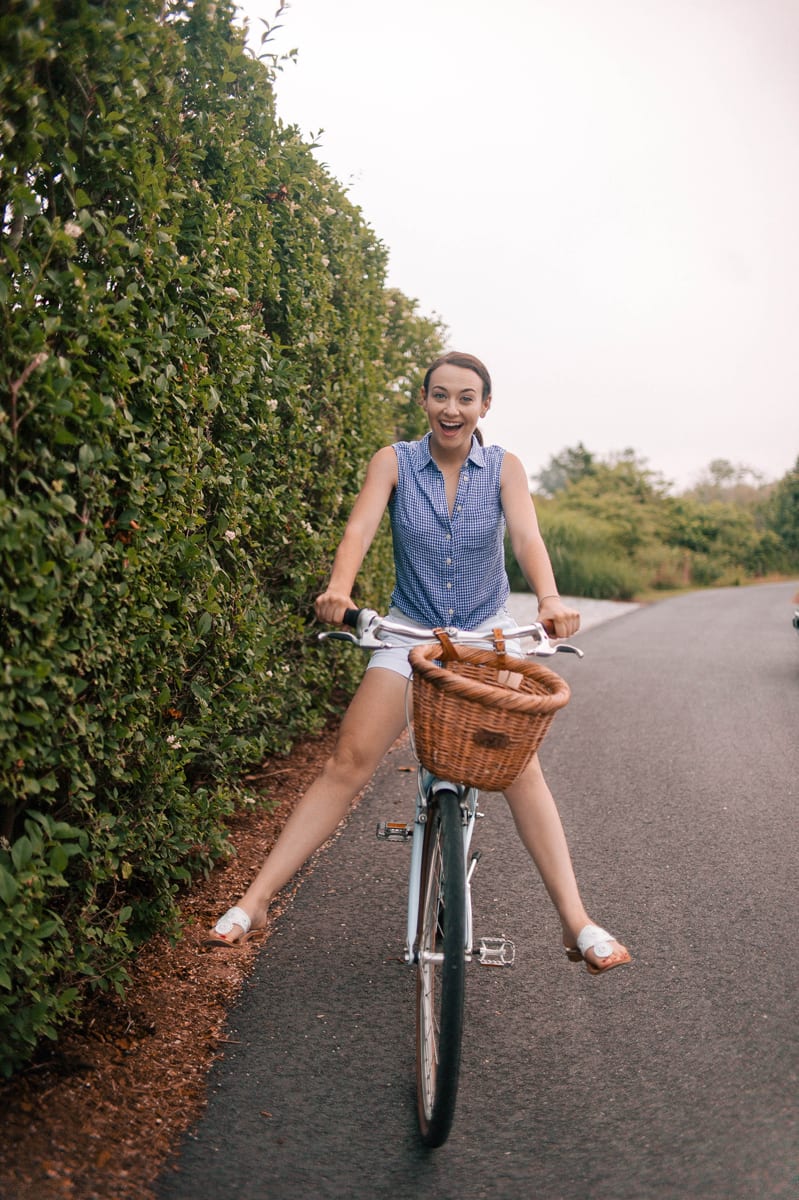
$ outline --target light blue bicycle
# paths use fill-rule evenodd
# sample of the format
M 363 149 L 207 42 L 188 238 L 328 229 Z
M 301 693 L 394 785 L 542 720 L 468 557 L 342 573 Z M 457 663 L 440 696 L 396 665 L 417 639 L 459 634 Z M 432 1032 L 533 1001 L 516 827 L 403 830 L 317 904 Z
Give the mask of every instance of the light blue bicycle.
M 377 837 L 393 841 L 411 841 L 405 961 L 417 971 L 416 1038 L 417 1109 L 421 1140 L 429 1147 L 441 1146 L 451 1130 L 457 1096 L 462 1041 L 466 963 L 508 967 L 515 961 L 515 946 L 505 936 L 480 938 L 475 945 L 472 924 L 471 881 L 481 854 L 469 852 L 478 812 L 478 786 L 480 772 L 448 771 L 457 781 L 443 777 L 436 746 L 421 747 L 417 720 L 416 747 L 420 761 L 414 821 L 408 823 L 380 822 Z M 369 650 L 391 647 L 391 636 L 415 639 L 421 646 L 410 653 L 416 682 L 430 660 L 440 659 L 446 668 L 447 650 L 441 648 L 442 637 L 447 646 L 486 647 L 487 633 L 471 633 L 448 628 L 442 631 L 406 626 L 368 609 L 349 610 L 344 619 L 354 632 L 324 632 L 319 640 L 340 639 Z M 542 624 L 537 623 L 494 632 L 494 650 L 470 653 L 478 666 L 467 670 L 466 690 L 496 689 L 497 664 L 521 667 L 518 659 L 503 658 L 503 639 L 533 639 L 532 656 L 550 656 L 561 650 L 582 654 L 575 646 L 551 642 Z M 550 714 L 567 702 L 570 692 L 564 680 L 544 667 L 523 664 L 545 687 L 544 706 Z M 500 725 L 472 737 L 485 760 L 506 736 L 508 714 L 500 714 Z M 519 708 L 525 702 L 518 688 L 508 688 Z M 491 686 L 480 682 L 481 670 L 491 670 Z M 544 735 L 540 733 L 537 741 L 531 739 L 527 761 Z M 418 709 L 419 694 L 414 686 L 414 702 Z M 467 718 L 457 732 L 462 737 Z

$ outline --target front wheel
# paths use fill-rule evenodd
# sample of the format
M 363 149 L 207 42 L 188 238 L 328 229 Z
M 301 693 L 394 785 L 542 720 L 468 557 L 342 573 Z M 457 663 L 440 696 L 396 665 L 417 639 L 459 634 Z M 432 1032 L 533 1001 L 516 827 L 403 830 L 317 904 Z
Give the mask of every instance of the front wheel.
M 417 1102 L 419 1125 L 423 1142 L 430 1147 L 440 1146 L 446 1139 L 452 1124 L 457 1094 L 461 1052 L 465 977 L 465 878 L 463 838 L 459 797 L 455 789 L 438 791 L 425 828 L 420 893 L 420 910 L 417 943 Z

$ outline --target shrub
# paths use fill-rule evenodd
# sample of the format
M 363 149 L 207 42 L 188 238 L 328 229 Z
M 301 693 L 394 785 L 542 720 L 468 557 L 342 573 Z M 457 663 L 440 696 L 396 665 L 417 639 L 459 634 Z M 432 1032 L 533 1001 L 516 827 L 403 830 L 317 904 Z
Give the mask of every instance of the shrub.
M 612 528 L 602 522 L 583 513 L 560 513 L 550 501 L 537 500 L 539 524 L 549 552 L 559 589 L 563 594 L 581 597 L 625 600 L 633 597 L 643 584 L 642 575 L 621 548 Z M 527 590 L 527 585 L 508 545 L 506 555 L 511 586 L 517 590 Z
M 238 799 L 243 769 L 321 725 L 336 689 L 352 687 L 362 666 L 354 656 L 320 654 L 307 624 L 343 521 L 372 451 L 414 420 L 406 385 L 440 347 L 441 328 L 385 284 L 386 250 L 295 131 L 276 118 L 269 71 L 246 52 L 229 3 L 174 3 L 166 11 L 149 0 L 112 0 L 102 5 L 62 0 L 12 0 L 0 20 L 0 324 L 0 384 L 6 400 L 0 419 L 0 785 L 3 795 L 0 892 L 7 905 L 0 927 L 1 1070 L 11 1071 L 78 1009 L 87 987 L 124 987 L 125 960 L 155 927 L 174 924 L 179 887 L 225 852 L 224 822 Z M 364 568 L 362 588 L 374 603 L 386 600 L 389 543 L 383 534 Z

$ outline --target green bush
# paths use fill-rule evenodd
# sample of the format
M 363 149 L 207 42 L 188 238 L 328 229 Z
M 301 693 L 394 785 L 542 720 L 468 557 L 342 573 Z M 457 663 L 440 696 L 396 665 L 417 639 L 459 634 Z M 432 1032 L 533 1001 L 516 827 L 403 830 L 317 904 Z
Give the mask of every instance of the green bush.
M 591 598 L 630 599 L 642 587 L 642 575 L 621 549 L 618 538 L 609 526 L 583 513 L 560 513 L 550 501 L 538 499 L 537 504 L 539 524 L 547 546 L 560 592 L 566 595 Z M 527 591 L 527 585 L 507 543 L 506 558 L 512 590 Z
M 175 923 L 177 890 L 226 851 L 224 822 L 238 800 L 243 769 L 321 725 L 338 689 L 352 687 L 363 665 L 353 656 L 320 654 L 308 618 L 371 452 L 416 421 L 410 396 L 426 359 L 441 347 L 441 328 L 385 283 L 386 250 L 295 130 L 278 122 L 268 68 L 247 53 L 230 4 L 52 0 L 11 0 L 0 19 L 0 390 L 0 642 L 3 674 L 0 695 L 0 892 L 7 906 L 0 924 L 1 1071 L 10 1072 L 79 1008 L 87 987 L 123 987 L 126 959 L 153 929 Z M 385 601 L 391 550 L 384 531 L 365 566 L 362 595 Z
M 567 593 L 609 599 L 628 599 L 645 590 L 739 583 L 775 571 L 792 570 L 796 475 L 789 475 L 774 487 L 733 487 L 728 498 L 718 487 L 707 500 L 694 493 L 672 496 L 665 481 L 646 468 L 630 450 L 602 461 L 579 445 L 558 455 L 538 477 L 553 495 L 538 500 L 539 514 L 560 588 Z M 735 479 L 736 469 L 718 459 L 713 468 L 727 467 Z M 525 586 L 514 564 L 514 584 Z
M 620 545 L 620 538 L 611 525 L 582 513 L 560 514 L 550 505 L 544 504 L 539 515 L 543 535 L 548 547 L 559 588 L 565 594 L 595 598 L 630 599 L 642 585 L 642 577 Z

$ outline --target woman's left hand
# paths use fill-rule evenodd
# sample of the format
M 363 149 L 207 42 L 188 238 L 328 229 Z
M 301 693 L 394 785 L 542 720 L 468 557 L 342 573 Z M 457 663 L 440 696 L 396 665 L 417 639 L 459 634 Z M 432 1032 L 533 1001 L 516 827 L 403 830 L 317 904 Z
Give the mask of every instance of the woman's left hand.
M 538 619 L 556 638 L 567 638 L 577 633 L 580 625 L 580 615 L 577 610 L 566 605 L 560 597 L 550 596 L 544 598 L 539 605 Z

